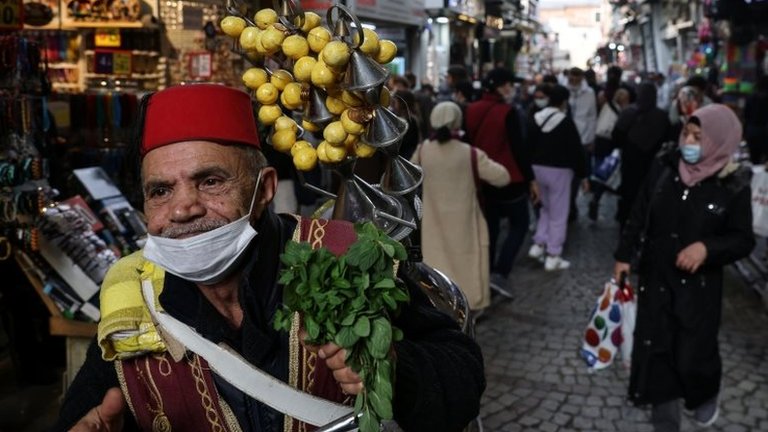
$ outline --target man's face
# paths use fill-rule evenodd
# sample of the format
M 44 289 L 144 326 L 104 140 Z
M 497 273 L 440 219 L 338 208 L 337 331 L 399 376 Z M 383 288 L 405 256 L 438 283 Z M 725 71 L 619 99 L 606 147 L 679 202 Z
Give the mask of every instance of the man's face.
M 247 214 L 254 189 L 254 173 L 248 172 L 248 164 L 245 152 L 241 149 L 233 146 L 226 146 L 204 141 L 191 141 L 163 146 L 149 152 L 142 161 L 142 185 L 144 193 L 144 209 L 148 222 L 148 230 L 151 235 L 175 238 L 189 237 L 227 224 Z M 263 196 L 256 199 L 253 215 L 259 215 L 264 206 Z
M 568 83 L 570 87 L 575 88 L 581 87 L 581 84 L 583 79 L 583 75 L 578 75 L 570 74 L 568 77 Z
M 515 93 L 515 88 L 513 84 L 509 82 L 500 85 L 497 89 L 498 93 L 503 97 L 506 102 L 510 102 L 514 99 Z

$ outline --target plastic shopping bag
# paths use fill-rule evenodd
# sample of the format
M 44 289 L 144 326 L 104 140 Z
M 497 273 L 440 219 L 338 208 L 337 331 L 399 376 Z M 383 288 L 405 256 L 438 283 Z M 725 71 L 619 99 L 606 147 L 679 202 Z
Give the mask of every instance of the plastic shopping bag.
M 611 366 L 618 353 L 622 358 L 624 365 L 628 366 L 631 359 L 631 352 L 633 339 L 632 334 L 634 330 L 634 320 L 636 313 L 636 303 L 632 289 L 626 282 L 622 287 L 612 278 L 605 286 L 592 311 L 583 338 L 580 354 L 590 370 L 598 370 Z
M 603 184 L 610 190 L 616 191 L 620 185 L 621 181 L 621 171 L 620 167 L 621 163 L 621 153 L 619 149 L 614 149 L 611 154 L 601 159 L 595 160 L 594 168 L 591 177 L 592 180 Z
M 752 199 L 753 227 L 754 233 L 760 236 L 768 236 L 768 174 L 763 166 L 755 166 L 753 169 L 753 174 L 751 183 Z

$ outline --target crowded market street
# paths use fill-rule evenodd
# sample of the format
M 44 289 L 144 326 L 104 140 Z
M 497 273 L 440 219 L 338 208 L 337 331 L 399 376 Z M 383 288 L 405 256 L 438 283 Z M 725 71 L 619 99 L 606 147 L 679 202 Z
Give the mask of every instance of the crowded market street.
M 651 432 L 650 410 L 641 410 L 628 403 L 625 398 L 629 373 L 618 361 L 606 369 L 590 374 L 578 352 L 588 315 L 613 267 L 611 254 L 618 234 L 618 225 L 613 221 L 614 201 L 609 198 L 601 210 L 600 219 L 595 224 L 583 216 L 569 227 L 569 247 L 564 254 L 572 260 L 574 268 L 567 272 L 544 272 L 539 265 L 521 253 L 512 274 L 509 289 L 515 298 L 511 301 L 495 299 L 494 304 L 477 325 L 477 338 L 483 350 L 488 387 L 484 395 L 481 412 L 485 432 L 530 431 L 598 431 Z M 720 338 L 723 372 L 720 419 L 707 430 L 735 432 L 768 430 L 768 378 L 765 373 L 768 363 L 768 313 L 760 297 L 743 283 L 738 273 L 731 267 L 725 272 L 724 308 Z M 683 415 L 682 431 L 698 430 L 688 416 Z

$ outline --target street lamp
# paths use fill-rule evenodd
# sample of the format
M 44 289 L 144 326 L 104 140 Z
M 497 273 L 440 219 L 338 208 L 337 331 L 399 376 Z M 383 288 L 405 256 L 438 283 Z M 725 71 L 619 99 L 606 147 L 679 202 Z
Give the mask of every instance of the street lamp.
M 609 42 L 608 48 L 612 50 L 616 49 L 616 47 L 617 47 L 615 43 L 611 42 L 610 44 Z

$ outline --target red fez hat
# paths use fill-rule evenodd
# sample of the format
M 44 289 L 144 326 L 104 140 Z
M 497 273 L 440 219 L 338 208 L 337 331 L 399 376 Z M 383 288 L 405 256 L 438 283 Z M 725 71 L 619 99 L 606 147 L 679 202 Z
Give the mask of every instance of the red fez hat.
M 140 151 L 142 157 L 152 150 L 165 145 L 186 141 L 209 141 L 224 144 L 242 144 L 254 146 L 261 149 L 250 96 L 242 91 L 220 85 L 210 84 L 193 84 L 168 88 L 152 95 L 147 104 Z

